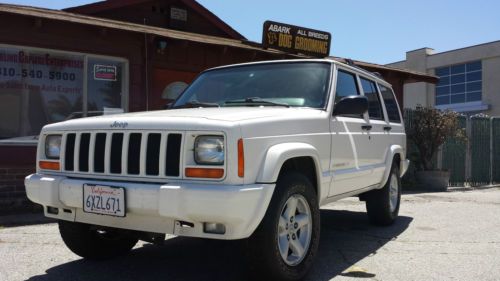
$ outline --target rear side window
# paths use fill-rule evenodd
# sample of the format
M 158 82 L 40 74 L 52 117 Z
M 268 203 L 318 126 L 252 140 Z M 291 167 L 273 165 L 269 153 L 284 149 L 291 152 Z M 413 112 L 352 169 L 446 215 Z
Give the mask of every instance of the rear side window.
M 388 88 L 379 84 L 379 86 L 381 93 L 382 97 L 384 101 L 388 116 L 390 122 L 401 123 L 401 119 L 398 108 L 397 102 L 391 89 Z
M 372 81 L 361 78 L 361 83 L 363 90 L 365 96 L 367 97 L 369 105 L 368 111 L 370 120 L 371 119 L 378 120 L 384 120 L 383 116 L 382 109 L 377 89 L 376 88 L 376 84 Z

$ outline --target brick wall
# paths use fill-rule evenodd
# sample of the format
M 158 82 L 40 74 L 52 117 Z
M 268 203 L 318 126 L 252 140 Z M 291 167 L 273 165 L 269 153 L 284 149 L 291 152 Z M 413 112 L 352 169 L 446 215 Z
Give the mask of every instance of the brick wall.
M 0 214 L 6 214 L 23 210 L 35 210 L 36 208 L 26 196 L 24 182 L 24 178 L 28 175 L 34 172 L 35 169 L 33 165 L 25 165 L 27 166 L 5 167 L 0 167 Z

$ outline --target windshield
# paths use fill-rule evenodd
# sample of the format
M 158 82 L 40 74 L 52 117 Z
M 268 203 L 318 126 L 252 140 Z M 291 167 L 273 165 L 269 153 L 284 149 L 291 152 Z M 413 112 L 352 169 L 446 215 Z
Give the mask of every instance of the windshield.
M 193 107 L 218 107 L 241 106 L 275 106 L 298 107 L 325 108 L 327 93 L 329 85 L 330 64 L 318 62 L 292 62 L 286 63 L 258 64 L 219 69 L 208 71 L 199 76 L 184 92 L 174 104 L 172 108 Z

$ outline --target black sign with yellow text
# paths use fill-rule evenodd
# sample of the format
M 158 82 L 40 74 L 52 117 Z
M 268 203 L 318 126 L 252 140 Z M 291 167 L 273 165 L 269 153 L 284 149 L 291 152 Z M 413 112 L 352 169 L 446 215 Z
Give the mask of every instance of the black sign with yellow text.
M 270 21 L 265 21 L 263 29 L 263 37 L 262 41 L 264 48 L 272 48 L 294 53 L 300 53 L 312 56 L 325 57 L 329 55 L 331 40 L 331 33 L 320 31 L 296 26 Z

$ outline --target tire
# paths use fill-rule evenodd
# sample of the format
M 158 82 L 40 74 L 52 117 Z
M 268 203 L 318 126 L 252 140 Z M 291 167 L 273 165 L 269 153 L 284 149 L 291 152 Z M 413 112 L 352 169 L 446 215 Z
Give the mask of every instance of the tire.
M 317 252 L 320 234 L 320 215 L 317 196 L 313 186 L 307 177 L 295 172 L 290 172 L 281 176 L 278 180 L 272 199 L 264 217 L 258 228 L 248 240 L 247 249 L 252 267 L 252 274 L 259 280 L 299 280 L 303 278 L 311 267 Z M 295 204 L 295 211 L 291 211 Z M 302 255 L 296 254 L 302 252 Z
M 401 183 L 399 169 L 397 163 L 393 162 L 388 180 L 382 189 L 374 190 L 371 191 L 366 194 L 366 207 L 368 216 L 371 223 L 376 225 L 385 226 L 393 224 L 397 217 L 399 212 L 401 197 Z
M 74 253 L 84 258 L 98 260 L 111 258 L 128 253 L 135 245 L 137 243 L 138 239 L 125 230 L 103 228 L 81 223 L 64 221 L 60 220 L 59 223 L 59 229 L 61 237 L 68 248 Z

